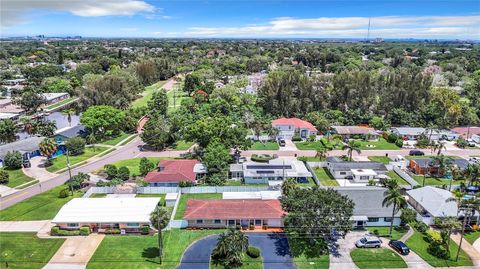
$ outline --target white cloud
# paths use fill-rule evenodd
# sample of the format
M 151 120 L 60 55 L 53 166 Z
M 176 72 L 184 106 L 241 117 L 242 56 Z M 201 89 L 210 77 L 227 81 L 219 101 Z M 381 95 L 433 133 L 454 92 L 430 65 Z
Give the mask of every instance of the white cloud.
M 155 7 L 141 0 L 2 0 L 0 14 L 2 27 L 7 27 L 26 22 L 25 13 L 34 10 L 48 10 L 68 12 L 75 15 L 85 17 L 114 16 L 131 16 L 140 13 L 152 13 L 156 11 Z
M 262 25 L 248 25 L 236 27 L 192 27 L 185 33 L 187 36 L 206 37 L 285 37 L 289 36 L 306 37 L 366 37 L 369 19 L 368 17 L 336 17 L 332 18 L 326 17 L 307 19 L 299 19 L 286 17 L 272 19 L 269 23 Z M 480 35 L 480 16 L 385 16 L 370 18 L 371 25 L 370 36 L 373 37 L 398 38 L 469 38 L 479 39 Z

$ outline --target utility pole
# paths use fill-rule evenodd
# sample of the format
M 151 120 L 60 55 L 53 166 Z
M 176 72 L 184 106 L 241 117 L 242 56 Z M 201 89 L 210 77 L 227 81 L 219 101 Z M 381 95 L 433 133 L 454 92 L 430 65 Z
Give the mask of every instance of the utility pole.
M 69 157 L 69 152 L 67 148 L 66 150 L 66 154 L 67 166 L 69 173 L 70 188 L 72 196 L 73 196 L 73 192 L 72 177 L 70 164 Z

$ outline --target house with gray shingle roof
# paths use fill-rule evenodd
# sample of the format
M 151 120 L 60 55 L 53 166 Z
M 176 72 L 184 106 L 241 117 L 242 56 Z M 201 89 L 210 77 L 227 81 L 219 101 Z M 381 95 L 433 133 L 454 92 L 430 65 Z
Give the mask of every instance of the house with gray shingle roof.
M 39 137 L 33 136 L 35 137 L 31 137 L 24 139 L 18 140 L 14 142 L 3 145 L 0 146 L 0 165 L 3 166 L 3 161 L 5 157 L 8 152 L 18 151 L 23 154 L 24 159 L 29 159 L 32 157 L 40 155 L 39 146 L 40 142 L 46 137 Z
M 417 140 L 417 139 L 420 135 L 425 134 L 426 130 L 425 128 L 419 127 L 393 127 L 395 128 L 391 128 L 391 132 L 395 133 L 396 134 L 405 140 Z

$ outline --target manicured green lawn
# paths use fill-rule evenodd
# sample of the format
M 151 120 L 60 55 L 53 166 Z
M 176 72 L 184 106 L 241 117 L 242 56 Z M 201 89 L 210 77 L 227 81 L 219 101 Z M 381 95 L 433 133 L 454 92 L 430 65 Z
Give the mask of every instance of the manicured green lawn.
M 223 194 L 219 193 L 199 193 L 197 194 L 182 194 L 179 202 L 177 210 L 175 215 L 175 219 L 179 220 L 182 219 L 185 211 L 188 199 L 221 199 Z
M 257 258 L 252 258 L 245 253 L 244 252 L 242 261 L 243 261 L 242 265 L 238 267 L 234 267 L 237 269 L 259 269 L 263 268 L 263 260 L 261 256 Z M 210 265 L 210 269 L 229 269 L 229 267 L 225 267 L 222 265 L 217 263 L 215 260 L 211 259 Z
M 161 198 L 161 201 L 165 201 L 165 198 L 166 194 L 147 194 L 139 193 L 141 194 L 136 194 L 135 198 L 136 197 L 140 197 L 138 198 L 145 197 L 156 197 L 154 198 L 158 197 Z
M 166 81 L 160 81 L 152 85 L 145 87 L 145 89 L 143 93 L 142 92 L 142 97 L 134 101 L 131 106 L 134 108 L 142 107 L 146 106 L 149 100 L 151 100 L 153 93 L 154 92 L 161 89 L 163 85 L 164 85 Z
M 109 148 L 96 146 L 94 147 L 86 147 L 84 153 L 80 155 L 74 156 L 69 156 L 70 165 L 72 166 L 73 165 L 84 161 L 108 149 Z M 52 161 L 52 165 L 46 168 L 46 170 L 50 172 L 54 172 L 58 171 L 67 167 L 67 158 L 65 154 L 59 156 L 54 158 Z
M 0 211 L 0 221 L 15 221 L 38 220 L 44 220 L 53 219 L 53 218 L 64 204 L 76 197 L 80 197 L 84 193 L 79 191 L 74 192 L 74 196 L 70 196 L 66 198 L 60 198 L 58 197 L 60 190 L 66 188 L 66 186 L 59 186 L 52 189 L 25 200 L 5 209 Z
M 9 174 L 9 180 L 8 184 L 5 185 L 12 188 L 14 188 L 15 187 L 31 181 L 35 179 L 29 177 L 23 173 L 22 169 L 19 169 L 13 170 L 6 168 L 1 169 L 5 171 Z
M 193 147 L 194 142 L 189 142 L 182 140 L 178 141 L 177 141 L 173 147 L 174 150 L 188 150 L 192 145 Z
M 119 143 L 123 140 L 132 135 L 128 133 L 122 132 L 121 133 L 114 137 L 103 141 L 98 143 L 99 144 L 111 145 L 113 146 L 118 144 Z
M 250 148 L 250 150 L 278 150 L 279 148 L 279 146 L 277 142 L 269 141 L 265 142 L 255 141 Z
M 384 156 L 371 156 L 367 158 L 372 161 L 379 162 L 386 164 L 390 164 L 388 163 L 392 160 L 388 157 Z
M 6 263 L 8 263 L 8 268 L 37 269 L 41 268 L 47 263 L 60 247 L 63 243 L 65 239 L 61 238 L 47 239 L 41 239 L 37 237 L 35 233 L 0 233 L 0 268 L 6 268 Z
M 163 262 L 161 266 L 158 263 L 158 245 L 157 236 L 106 236 L 87 265 L 87 269 L 117 269 L 152 268 L 173 269 L 177 267 L 182 257 L 184 252 L 193 242 L 209 235 L 221 233 L 224 230 L 187 230 L 173 229 L 163 233 L 164 252 L 163 253 Z
M 372 141 L 354 140 L 360 144 L 360 149 L 363 150 L 393 150 L 400 149 L 397 145 L 393 143 L 389 143 L 389 142 L 382 138 L 379 138 L 378 141 Z M 374 147 L 369 147 L 369 145 L 373 146 Z
M 138 176 L 140 175 L 139 166 L 141 158 L 134 158 L 132 159 L 122 160 L 111 164 L 114 165 L 118 168 L 124 166 L 128 168 L 131 176 Z M 147 159 L 151 160 L 156 166 L 160 160 L 166 158 L 156 157 L 148 157 Z
M 339 186 L 338 182 L 336 181 L 330 173 L 327 168 L 321 167 L 316 167 L 314 170 L 315 173 L 320 182 L 321 185 L 326 186 Z
M 430 185 L 449 185 L 451 180 L 444 178 L 437 178 L 429 176 L 428 175 L 425 179 L 425 186 Z M 414 175 L 413 178 L 421 185 L 423 184 L 424 176 L 422 175 Z M 464 181 L 462 180 L 457 180 L 452 182 L 452 185 L 458 185 L 462 183 Z
M 72 97 L 65 99 L 59 102 L 58 102 L 46 107 L 46 108 L 44 109 L 49 110 L 55 109 L 63 105 L 73 101 L 74 100 L 79 98 L 76 97 Z
M 381 248 L 379 249 L 355 249 L 351 251 L 350 255 L 355 264 L 361 269 L 382 268 L 406 268 L 408 267 L 404 260 L 396 253 L 388 249 Z
M 390 238 L 389 231 L 390 227 L 389 226 L 387 227 L 368 227 L 367 230 L 373 233 L 374 233 L 375 230 L 378 231 L 378 236 L 388 238 L 392 240 L 399 240 L 407 231 L 405 228 L 401 227 L 393 227 L 392 231 L 392 235 Z
M 311 142 L 305 141 L 307 142 L 299 142 L 295 143 L 296 147 L 300 150 L 319 150 L 324 148 L 323 144 L 319 141 Z M 328 146 L 329 144 L 331 148 L 336 149 L 341 149 L 342 145 L 343 145 L 341 141 L 337 140 L 333 140 L 329 141 L 324 138 L 320 139 Z
M 424 260 L 431 265 L 435 267 L 446 267 L 467 266 L 471 266 L 472 262 L 466 253 L 461 249 L 459 259 L 456 263 L 455 256 L 458 249 L 458 245 L 452 240 L 450 242 L 450 248 L 451 258 L 447 260 L 441 259 L 434 256 L 430 254 L 427 250 L 429 245 L 427 236 L 416 231 L 415 231 L 413 235 L 406 241 L 406 245 L 413 251 L 417 254 Z
M 329 259 L 328 250 L 324 249 L 324 250 L 321 249 L 323 246 L 317 243 L 313 245 L 310 244 L 310 240 L 307 240 L 287 235 L 287 237 L 290 249 L 291 255 L 296 267 L 299 269 L 329 269 Z M 323 252 L 325 254 L 319 254 Z
M 393 179 L 397 180 L 398 184 L 401 186 L 408 185 L 406 186 L 410 185 L 410 184 L 397 174 L 395 171 L 391 170 L 392 171 L 389 171 L 386 175 Z
M 476 232 L 472 232 L 466 233 L 464 234 L 464 238 L 471 244 L 473 244 L 480 236 L 480 231 L 474 231 Z

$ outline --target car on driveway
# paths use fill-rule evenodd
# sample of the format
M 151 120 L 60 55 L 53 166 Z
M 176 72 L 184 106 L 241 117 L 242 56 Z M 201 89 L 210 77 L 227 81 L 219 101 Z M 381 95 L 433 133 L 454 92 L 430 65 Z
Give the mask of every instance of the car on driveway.
M 286 143 L 284 139 L 279 139 L 278 142 L 281 147 L 285 147 Z
M 363 237 L 360 239 L 355 243 L 356 247 L 361 248 L 380 248 L 382 243 L 382 242 L 378 237 L 366 236 L 367 237 Z
M 411 150 L 409 153 L 410 156 L 421 156 L 425 155 L 425 153 L 419 150 Z
M 397 240 L 390 240 L 389 242 L 389 246 L 396 250 L 398 252 L 403 255 L 408 255 L 410 251 L 410 250 L 406 244 L 401 241 Z

